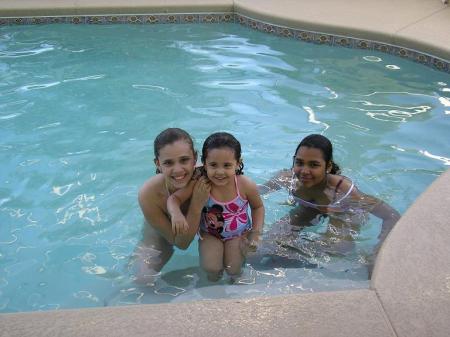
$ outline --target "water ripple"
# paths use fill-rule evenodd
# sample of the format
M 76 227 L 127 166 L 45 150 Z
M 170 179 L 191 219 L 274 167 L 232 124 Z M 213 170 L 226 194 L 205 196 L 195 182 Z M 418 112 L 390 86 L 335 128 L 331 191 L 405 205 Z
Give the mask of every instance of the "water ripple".
M 316 116 L 314 111 L 311 107 L 305 106 L 301 107 L 308 113 L 308 120 L 310 123 L 323 125 L 325 129 L 323 131 L 327 130 L 330 127 L 329 124 L 320 121 L 316 119 Z
M 419 150 L 419 154 L 420 153 L 429 158 L 435 159 L 440 161 L 444 163 L 444 165 L 449 166 L 450 164 L 450 158 L 449 158 L 442 156 L 434 155 L 429 152 L 425 150 Z
M 22 113 L 12 113 L 12 114 L 1 116 L 0 115 L 0 120 L 7 120 L 15 118 L 22 115 Z
M 41 48 L 29 50 L 19 51 L 0 51 L 0 58 L 16 58 L 32 56 L 51 51 L 55 50 L 54 46 L 43 44 L 42 46 L 41 44 Z
M 19 88 L 15 90 L 21 92 L 26 91 L 35 90 L 44 89 L 58 85 L 62 82 L 59 81 L 54 82 L 39 84 L 26 85 L 19 87 Z
M 94 80 L 105 78 L 107 76 L 104 74 L 100 74 L 98 75 L 94 75 L 82 77 L 70 79 L 63 80 L 63 82 L 83 81 Z
M 187 97 L 187 95 L 174 92 L 168 88 L 166 87 L 155 85 L 149 85 L 133 84 L 132 87 L 136 89 L 139 89 L 152 91 L 159 92 L 171 97 L 179 97 L 177 98 Z

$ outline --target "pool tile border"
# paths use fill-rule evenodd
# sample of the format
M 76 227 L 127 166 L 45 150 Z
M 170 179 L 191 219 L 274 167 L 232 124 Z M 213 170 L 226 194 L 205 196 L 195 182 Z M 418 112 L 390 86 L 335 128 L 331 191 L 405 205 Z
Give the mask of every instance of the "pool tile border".
M 419 51 L 412 49 L 377 41 L 360 39 L 348 36 L 336 35 L 320 32 L 296 29 L 264 22 L 238 13 L 228 12 L 221 13 L 210 13 L 144 14 L 98 15 L 44 16 L 16 17 L 0 17 L 0 26 L 11 25 L 34 25 L 60 23 L 79 24 L 166 24 L 207 23 L 236 23 L 262 32 L 306 42 L 331 46 L 379 51 L 413 61 L 443 72 L 450 73 L 450 61 Z

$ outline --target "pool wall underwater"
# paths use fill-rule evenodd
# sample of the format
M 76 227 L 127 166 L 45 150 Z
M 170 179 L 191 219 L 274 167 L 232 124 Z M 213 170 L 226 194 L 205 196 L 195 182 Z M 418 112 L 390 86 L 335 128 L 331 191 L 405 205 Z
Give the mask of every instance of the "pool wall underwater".
M 215 334 L 226 336 L 260 336 L 264 335 L 301 336 L 448 336 L 450 311 L 450 248 L 449 203 L 450 170 L 447 170 L 426 190 L 404 214 L 383 244 L 376 262 L 370 289 L 305 294 L 253 299 L 208 301 L 186 303 L 146 305 L 6 314 L 0 314 L 0 336 L 125 336 L 149 335 L 154 336 L 209 336 Z M 0 0 L 0 24 L 32 24 L 47 23 L 56 18 L 72 23 L 99 23 L 118 22 L 139 24 L 148 23 L 181 22 L 193 23 L 236 22 L 270 33 L 315 43 L 378 50 L 423 63 L 440 71 L 450 72 L 450 8 L 438 0 L 360 1 L 348 1 L 336 3 L 331 0 L 297 1 L 281 0 L 201 1 L 135 0 L 126 2 L 122 0 L 78 0 L 42 1 L 30 0 L 10 1 Z

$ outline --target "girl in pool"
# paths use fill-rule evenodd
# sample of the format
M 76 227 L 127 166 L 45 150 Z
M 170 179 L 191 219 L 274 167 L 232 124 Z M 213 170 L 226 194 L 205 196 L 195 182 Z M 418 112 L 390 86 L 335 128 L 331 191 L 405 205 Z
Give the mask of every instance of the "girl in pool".
M 353 234 L 359 231 L 360 226 L 368 212 L 382 219 L 382 230 L 378 237 L 379 242 L 375 248 L 375 255 L 384 239 L 400 217 L 399 213 L 386 203 L 372 196 L 362 193 L 349 178 L 341 175 L 339 167 L 333 160 L 332 144 L 326 137 L 313 133 L 302 140 L 294 153 L 292 171 L 285 170 L 280 173 L 278 177 L 263 186 L 267 190 L 277 190 L 284 186 L 289 189 L 289 202 L 295 206 L 290 213 L 289 217 L 279 222 L 282 227 L 288 225 L 290 231 L 298 233 L 303 227 L 312 225 L 325 216 L 329 217 L 328 229 L 324 236 L 322 243 L 330 252 L 341 253 L 345 252 L 353 247 Z M 371 265 L 369 265 L 369 273 L 371 270 Z
M 241 145 L 235 137 L 228 133 L 219 132 L 211 135 L 204 142 L 202 150 L 202 162 L 211 187 L 209 197 L 203 210 L 200 225 L 199 253 L 201 266 L 206 272 L 210 281 L 216 281 L 220 279 L 224 269 L 232 280 L 241 274 L 241 269 L 247 250 L 256 250 L 264 219 L 264 207 L 255 183 L 243 175 L 243 163 L 241 157 Z M 193 182 L 186 188 L 178 191 L 170 196 L 167 207 L 171 216 L 174 232 L 183 232 L 188 226 L 179 206 L 191 195 Z M 251 218 L 250 220 L 247 208 L 251 208 Z
M 186 131 L 178 128 L 170 128 L 161 132 L 154 140 L 154 149 L 156 170 L 157 174 L 146 181 L 139 191 L 139 203 L 146 221 L 143 230 L 143 238 L 136 248 L 134 256 L 135 281 L 142 284 L 150 284 L 154 282 L 154 278 L 171 257 L 174 250 L 173 245 L 183 250 L 187 248 L 197 233 L 202 209 L 209 196 L 209 184 L 205 178 L 196 179 L 192 187 L 193 192 L 189 199 L 182 203 L 181 209 L 189 224 L 183 232 L 173 233 L 166 205 L 168 197 L 174 192 L 183 188 L 191 182 L 195 171 L 197 155 L 194 149 L 192 139 Z

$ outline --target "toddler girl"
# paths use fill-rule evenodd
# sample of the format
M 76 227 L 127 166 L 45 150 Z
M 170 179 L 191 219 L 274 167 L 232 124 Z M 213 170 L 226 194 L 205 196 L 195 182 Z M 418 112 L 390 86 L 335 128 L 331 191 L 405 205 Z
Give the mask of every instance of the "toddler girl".
M 264 207 L 255 183 L 248 178 L 243 176 L 243 165 L 241 157 L 241 146 L 238 140 L 230 134 L 225 132 L 219 132 L 211 135 L 205 140 L 202 150 L 203 171 L 205 172 L 210 184 L 210 195 L 201 215 L 200 226 L 199 254 L 201 267 L 205 270 L 210 281 L 216 281 L 221 278 L 224 269 L 232 279 L 241 274 L 241 267 L 248 250 L 256 250 L 264 219 Z M 188 226 L 179 206 L 190 197 L 195 182 L 193 181 L 186 187 L 172 194 L 167 201 L 167 208 L 171 217 L 172 227 L 175 232 L 183 232 Z M 251 211 L 251 220 L 248 211 L 249 207 Z

